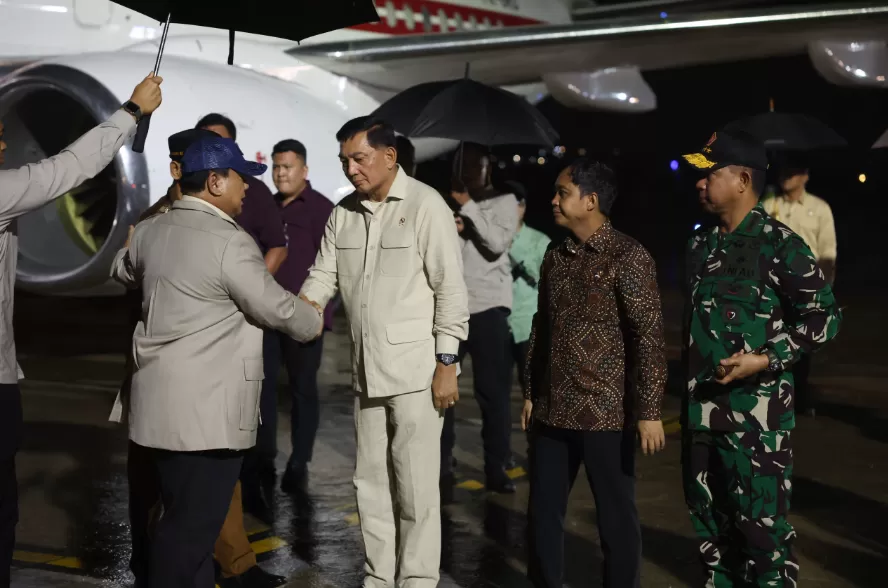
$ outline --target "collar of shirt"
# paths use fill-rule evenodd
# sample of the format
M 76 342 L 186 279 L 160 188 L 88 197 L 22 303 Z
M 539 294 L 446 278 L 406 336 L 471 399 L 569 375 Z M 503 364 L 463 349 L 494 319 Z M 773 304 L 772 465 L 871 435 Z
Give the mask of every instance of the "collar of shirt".
M 202 199 L 189 195 L 183 195 L 182 201 L 188 202 L 199 203 L 225 220 L 233 224 L 237 224 L 232 217 L 214 205 Z
M 404 200 L 409 196 L 408 184 L 408 176 L 398 164 L 398 171 L 386 197 L 382 202 L 386 202 L 390 199 Z M 360 201 L 363 206 L 372 213 L 374 211 L 373 207 L 367 205 L 369 196 L 361 194 Z
M 583 243 L 582 247 L 600 253 L 605 252 L 614 239 L 614 230 L 609 219 L 605 219 L 604 223 Z M 566 252 L 572 255 L 576 255 L 579 250 L 577 241 L 573 236 L 569 236 L 563 243 L 563 247 Z
M 749 236 L 753 237 L 759 235 L 764 227 L 766 214 L 761 203 L 758 203 L 744 218 L 738 226 L 732 233 L 723 233 L 724 239 L 729 239 L 734 236 Z M 707 244 L 710 250 L 714 250 L 718 245 L 718 241 L 721 233 L 719 225 L 717 225 L 708 231 L 707 240 Z

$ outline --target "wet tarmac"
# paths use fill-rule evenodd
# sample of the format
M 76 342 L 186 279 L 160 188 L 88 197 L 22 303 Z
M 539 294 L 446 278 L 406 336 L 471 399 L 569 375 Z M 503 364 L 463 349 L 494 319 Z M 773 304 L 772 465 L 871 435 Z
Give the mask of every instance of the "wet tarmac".
M 123 372 L 122 350 L 127 343 L 123 309 L 118 301 L 58 300 L 20 296 L 17 302 L 17 332 L 23 369 L 26 439 L 18 461 L 21 509 L 13 587 L 128 586 L 129 529 L 126 520 L 126 429 L 106 420 Z M 819 357 L 814 370 L 821 401 L 817 418 L 801 417 L 795 437 L 796 463 L 791 521 L 797 528 L 802 585 L 816 587 L 884 586 L 888 565 L 888 409 L 888 367 L 883 360 L 885 346 L 876 329 L 888 325 L 888 313 L 879 300 L 862 298 L 850 301 L 845 328 L 838 342 Z M 274 525 L 270 528 L 248 518 L 248 531 L 263 568 L 289 577 L 291 588 L 360 586 L 362 553 L 352 482 L 354 443 L 347 342 L 341 318 L 333 333 L 328 333 L 321 372 L 322 418 L 310 474 L 308 498 L 296 500 L 277 491 Z M 471 365 L 461 379 L 463 400 L 458 411 L 457 482 L 454 504 L 443 507 L 442 587 L 526 587 L 525 524 L 528 486 L 525 473 L 526 440 L 516 426 L 513 430 L 513 447 L 519 467 L 511 471 L 519 490 L 512 496 L 487 494 L 483 489 L 479 412 L 471 394 Z M 665 452 L 638 460 L 638 504 L 643 527 L 644 561 L 642 586 L 660 588 L 699 585 L 696 545 L 682 499 L 677 425 L 671 423 Z M 593 499 L 581 472 L 573 492 L 566 522 L 566 584 L 574 588 L 600 585 L 600 553 Z M 289 448 L 289 401 L 281 387 L 278 467 L 282 471 Z M 666 296 L 671 357 L 677 357 L 677 300 Z M 674 420 L 680 406 L 677 396 L 667 397 L 665 418 Z M 521 401 L 516 388 L 512 404 L 516 424 Z

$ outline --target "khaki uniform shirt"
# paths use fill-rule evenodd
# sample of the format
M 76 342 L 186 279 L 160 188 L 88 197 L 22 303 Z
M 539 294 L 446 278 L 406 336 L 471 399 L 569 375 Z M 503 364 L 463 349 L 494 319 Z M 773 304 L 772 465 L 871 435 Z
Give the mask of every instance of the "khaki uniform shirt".
M 468 304 L 459 239 L 451 211 L 438 192 L 399 170 L 386 199 L 376 204 L 357 192 L 345 197 L 334 209 L 328 221 L 319 252 L 301 291 L 307 298 L 325 306 L 338 290 L 348 319 L 351 343 L 354 388 L 370 397 L 386 397 L 424 390 L 431 385 L 436 363 L 435 353 L 455 354 L 468 333 Z
M 837 260 L 837 245 L 833 214 L 829 205 L 822 199 L 806 192 L 798 202 L 792 201 L 783 196 L 774 196 L 763 200 L 763 206 L 765 210 L 773 219 L 783 223 L 803 239 L 808 246 L 817 261 L 826 260 Z
M 68 192 L 99 173 L 110 163 L 127 138 L 135 132 L 136 125 L 132 115 L 120 110 L 53 157 L 15 169 L 0 171 L 0 384 L 13 384 L 24 377 L 17 363 L 13 329 L 13 297 L 18 251 L 15 219 L 37 209 Z

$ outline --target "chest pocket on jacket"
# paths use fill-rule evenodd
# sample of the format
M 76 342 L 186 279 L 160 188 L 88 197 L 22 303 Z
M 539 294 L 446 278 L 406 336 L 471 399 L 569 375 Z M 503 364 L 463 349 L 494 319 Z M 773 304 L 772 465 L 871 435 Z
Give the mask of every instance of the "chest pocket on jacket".
M 412 257 L 415 238 L 412 228 L 397 227 L 387 229 L 383 234 L 381 240 L 380 263 L 380 270 L 383 275 L 393 277 L 405 277 L 412 266 Z
M 336 249 L 337 271 L 339 275 L 344 276 L 360 275 L 363 271 L 365 258 L 365 237 L 363 234 L 344 232 L 336 236 Z
M 710 324 L 712 330 L 746 334 L 753 339 L 759 337 L 759 330 L 767 318 L 759 315 L 761 296 L 760 288 L 755 283 L 734 281 L 719 281 L 712 285 L 712 297 L 715 305 L 711 311 Z

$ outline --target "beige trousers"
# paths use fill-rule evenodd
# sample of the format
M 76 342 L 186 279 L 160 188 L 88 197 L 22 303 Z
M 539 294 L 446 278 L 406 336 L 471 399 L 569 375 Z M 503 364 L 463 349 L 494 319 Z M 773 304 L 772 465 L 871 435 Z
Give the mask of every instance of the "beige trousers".
M 362 394 L 355 396 L 355 420 L 357 444 L 357 460 L 354 478 L 362 535 L 366 551 L 364 588 L 434 588 L 438 585 L 441 548 L 440 504 L 439 478 L 440 472 L 440 439 L 444 414 L 434 407 L 432 394 L 429 390 L 384 398 L 368 398 Z

